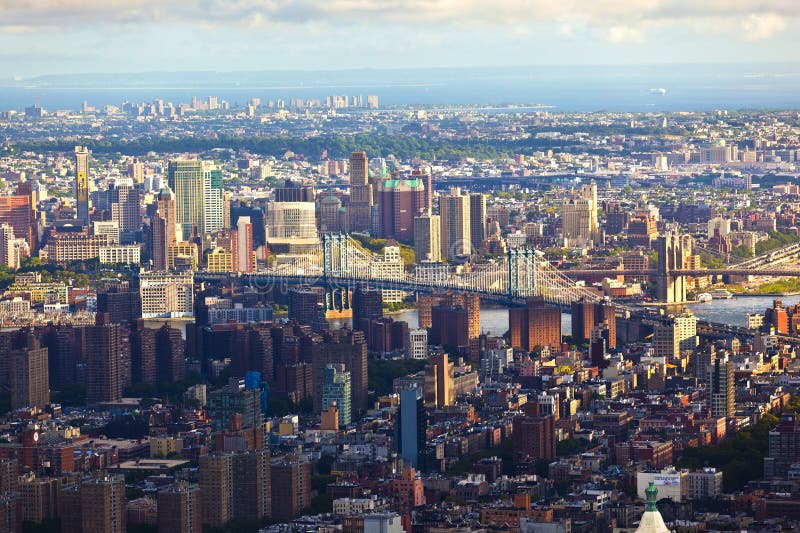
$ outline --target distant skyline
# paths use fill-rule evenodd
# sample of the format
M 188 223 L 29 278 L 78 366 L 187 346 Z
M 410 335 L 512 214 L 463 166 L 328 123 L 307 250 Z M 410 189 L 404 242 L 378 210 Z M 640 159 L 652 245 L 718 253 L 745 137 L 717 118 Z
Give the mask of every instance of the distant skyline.
M 463 67 L 534 65 L 618 65 L 688 63 L 794 62 L 797 39 L 792 29 L 800 18 L 800 2 L 789 0 L 495 0 L 185 0 L 168 3 L 156 0 L 0 0 L 0 70 L 3 78 L 86 72 L 109 73 L 204 71 L 313 70 L 317 69 Z

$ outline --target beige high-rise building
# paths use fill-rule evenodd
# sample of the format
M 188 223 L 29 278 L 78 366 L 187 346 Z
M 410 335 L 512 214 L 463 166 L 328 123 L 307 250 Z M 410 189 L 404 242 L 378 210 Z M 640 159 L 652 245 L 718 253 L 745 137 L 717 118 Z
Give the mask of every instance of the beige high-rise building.
M 31 334 L 27 340 L 26 347 L 13 350 L 8 354 L 9 360 L 9 368 L 11 387 L 11 408 L 16 409 L 24 407 L 34 407 L 45 408 L 50 402 L 49 376 L 48 363 L 48 348 L 41 346 L 39 340 Z
M 449 194 L 440 196 L 439 203 L 441 226 L 441 253 L 443 258 L 452 261 L 469 256 L 472 252 L 471 237 L 470 197 L 458 188 L 452 188 Z
M 686 310 L 677 315 L 670 315 L 659 322 L 654 326 L 653 339 L 654 355 L 658 357 L 666 357 L 669 364 L 681 359 L 681 354 L 695 349 L 697 345 L 697 318 L 690 311 Z
M 582 185 L 579 194 L 573 194 L 563 200 L 562 207 L 562 234 L 567 247 L 591 247 L 598 242 L 600 237 L 597 212 L 597 185 L 594 182 Z
M 473 252 L 477 252 L 481 247 L 486 238 L 487 204 L 487 195 L 482 193 L 474 193 L 470 195 L 470 219 L 471 241 Z
M 414 218 L 414 238 L 415 259 L 417 263 L 425 260 L 436 261 L 441 261 L 442 256 L 441 235 L 441 219 L 439 215 L 426 215 Z

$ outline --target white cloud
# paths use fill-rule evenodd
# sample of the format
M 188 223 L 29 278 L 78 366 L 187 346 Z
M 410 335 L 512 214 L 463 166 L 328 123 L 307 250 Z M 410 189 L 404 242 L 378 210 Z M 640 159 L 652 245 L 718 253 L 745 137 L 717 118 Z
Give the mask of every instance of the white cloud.
M 786 28 L 786 19 L 773 14 L 751 14 L 742 21 L 742 29 L 744 32 L 743 36 L 746 40 L 755 41 L 767 39 L 772 37 Z
M 611 43 L 619 44 L 632 42 L 636 43 L 644 41 L 644 36 L 640 29 L 627 26 L 613 26 L 607 30 L 607 38 Z
M 74 28 L 84 24 L 106 25 L 125 23 L 166 24 L 237 24 L 244 28 L 263 27 L 275 24 L 299 24 L 314 23 L 357 26 L 368 24 L 441 26 L 446 25 L 507 27 L 512 29 L 539 24 L 551 24 L 559 35 L 569 37 L 578 28 L 592 29 L 613 42 L 640 42 L 645 35 L 641 28 L 649 24 L 682 25 L 691 30 L 701 27 L 737 28 L 734 34 L 746 40 L 766 39 L 786 28 L 792 20 L 800 19 L 800 0 L 167 0 L 0 0 L 0 27 L 6 31 L 29 27 Z

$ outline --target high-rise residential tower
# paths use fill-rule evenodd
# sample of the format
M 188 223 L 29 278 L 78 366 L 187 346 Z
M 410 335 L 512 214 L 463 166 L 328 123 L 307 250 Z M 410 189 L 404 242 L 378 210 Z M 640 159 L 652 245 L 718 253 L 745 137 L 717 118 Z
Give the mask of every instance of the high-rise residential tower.
M 479 193 L 474 193 L 470 195 L 470 220 L 471 242 L 473 252 L 479 250 L 486 238 L 487 201 L 487 194 Z
M 441 235 L 441 219 L 439 215 L 425 214 L 414 218 L 414 244 L 415 256 L 417 263 L 425 260 L 436 261 L 441 261 L 442 256 Z
M 457 188 L 452 188 L 449 195 L 442 195 L 439 200 L 439 204 L 441 223 L 441 249 L 442 257 L 450 261 L 460 260 L 472 254 L 471 237 L 470 197 Z
M 159 192 L 157 202 L 157 212 L 153 218 L 151 234 L 151 254 L 154 270 L 166 270 L 168 265 L 168 247 L 177 242 L 177 228 L 175 196 L 171 189 L 165 188 Z

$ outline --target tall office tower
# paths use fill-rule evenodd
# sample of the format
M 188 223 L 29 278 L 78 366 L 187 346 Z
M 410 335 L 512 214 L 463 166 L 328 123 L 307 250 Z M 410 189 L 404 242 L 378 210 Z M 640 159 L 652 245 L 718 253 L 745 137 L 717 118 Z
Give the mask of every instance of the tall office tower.
M 168 186 L 174 193 L 176 213 L 175 221 L 181 225 L 182 235 L 182 240 L 189 240 L 193 227 L 197 227 L 200 234 L 205 233 L 206 195 L 206 185 L 210 185 L 210 180 L 206 181 L 206 174 L 201 160 L 173 160 L 168 163 Z
M 318 288 L 314 287 L 294 287 L 288 290 L 288 317 L 302 324 L 313 325 L 317 323 L 320 319 L 321 307 L 324 297 L 324 292 Z
M 421 389 L 413 387 L 401 391 L 397 419 L 395 423 L 395 440 L 398 453 L 406 465 L 416 468 L 422 466 L 421 455 L 426 445 L 426 431 L 427 427 L 424 404 Z
M 37 407 L 42 409 L 50 403 L 48 348 L 41 345 L 39 339 L 30 333 L 20 348 L 14 349 L 8 354 L 11 391 L 11 409 L 18 409 L 24 407 Z
M 223 527 L 232 519 L 233 493 L 232 464 L 232 456 L 228 454 L 203 455 L 199 459 L 199 480 L 202 504 L 202 524 L 211 527 Z
M 797 470 L 791 466 L 800 462 L 800 424 L 798 424 L 798 415 L 794 413 L 782 414 L 778 426 L 769 432 L 769 447 L 767 455 L 764 459 L 764 480 L 781 479 L 788 479 L 790 470 Z
M 382 290 L 360 285 L 355 288 L 353 292 L 352 304 L 353 322 L 353 329 L 359 329 L 363 331 L 367 329 L 370 320 L 383 316 Z
M 554 459 L 556 455 L 555 416 L 516 416 L 513 420 L 512 449 L 515 456 L 526 457 L 536 460 L 549 459 Z
M 322 403 L 322 410 L 326 411 L 333 405 L 337 406 L 339 418 L 339 427 L 347 427 L 351 421 L 351 400 L 352 396 L 351 385 L 351 378 L 350 373 L 346 371 L 344 365 L 340 364 L 333 364 L 325 366 L 323 378 Z
M 353 152 L 350 157 L 349 161 L 350 179 L 350 186 L 362 186 L 368 184 L 368 162 L 367 153 L 363 152 Z
M 202 533 L 202 500 L 200 486 L 183 481 L 178 481 L 159 490 L 157 496 L 157 506 L 158 512 L 157 519 L 158 533 L 182 532 L 189 533 Z
M 109 533 L 124 533 L 126 529 L 126 507 L 125 480 L 123 475 L 107 475 L 86 480 L 80 484 L 80 499 L 82 531 L 86 532 Z
M 76 183 L 75 188 L 77 211 L 77 220 L 84 226 L 88 226 L 90 221 L 89 216 L 89 194 L 88 167 L 89 153 L 88 148 L 81 146 L 75 146 Z
M 713 361 L 708 370 L 708 402 L 712 417 L 717 418 L 728 418 L 735 416 L 735 394 L 734 365 L 733 361 L 728 360 L 727 356 L 719 357 L 718 355 Z
M 0 224 L 7 224 L 13 228 L 15 237 L 24 239 L 32 250 L 38 245 L 38 232 L 35 212 L 33 211 L 30 196 L 0 196 Z
M 446 353 L 434 354 L 429 357 L 429 363 L 426 367 L 425 372 L 425 403 L 438 409 L 451 405 L 455 402 L 455 392 L 453 387 L 454 371 L 454 365 L 449 361 Z
M 144 183 L 144 163 L 137 161 L 132 162 L 134 163 L 129 163 L 127 169 L 127 176 L 132 180 L 134 184 L 140 185 Z
M 311 504 L 311 474 L 312 466 L 310 462 L 287 456 L 271 463 L 271 486 L 280 490 L 272 490 L 272 518 L 277 521 L 288 522 L 297 516 Z
M 339 330 L 324 333 L 323 342 L 315 344 L 311 347 L 309 356 L 312 367 L 312 373 L 314 396 L 314 406 L 315 412 L 322 412 L 321 392 L 323 388 L 324 369 L 330 364 L 343 364 L 351 376 L 351 385 L 352 395 L 351 406 L 352 418 L 360 418 L 367 407 L 368 384 L 367 379 L 367 355 L 368 347 L 362 332 L 354 331 Z
M 470 206 L 470 199 L 468 195 L 462 193 L 460 189 L 452 188 L 449 195 L 440 195 L 439 204 L 441 223 L 441 243 L 442 257 L 450 261 L 462 260 L 472 254 L 471 241 Z
M 607 330 L 608 336 L 606 346 L 610 348 L 616 347 L 616 311 L 614 306 L 608 301 L 602 301 L 598 303 L 592 302 L 584 298 L 571 304 L 572 337 L 577 341 L 586 341 L 591 340 L 592 332 L 598 326 Z
M 130 348 L 128 332 L 121 325 L 105 323 L 86 327 L 84 331 L 85 338 L 86 382 L 87 402 L 91 404 L 118 401 L 122 396 L 122 392 L 130 378 Z
M 157 199 L 157 211 L 153 219 L 152 226 L 151 256 L 152 256 L 154 270 L 167 270 L 167 266 L 168 246 L 177 242 L 177 217 L 175 196 L 171 189 L 165 188 L 159 191 Z
M 509 326 L 512 347 L 519 347 L 532 352 L 536 346 L 542 347 L 547 346 L 559 352 L 561 344 L 561 310 L 556 307 L 545 305 L 543 298 L 529 298 L 525 308 L 509 308 Z
M 377 202 L 379 213 L 379 235 L 386 238 L 393 238 L 402 242 L 412 242 L 414 235 L 414 217 L 427 212 L 425 188 L 420 178 L 406 180 L 398 179 L 391 179 L 383 181 L 378 185 Z
M 697 318 L 687 309 L 677 315 L 670 315 L 660 320 L 654 325 L 653 336 L 653 344 L 654 354 L 659 357 L 666 357 L 668 362 L 673 363 L 681 358 L 682 354 L 693 351 L 697 346 Z
M 185 344 L 180 330 L 176 328 L 172 328 L 165 324 L 156 332 L 156 360 L 157 378 L 158 382 L 176 382 L 183 379 L 185 365 L 184 358 Z
M 567 247 L 590 247 L 599 242 L 600 235 L 598 223 L 597 208 L 597 185 L 594 182 L 582 185 L 579 194 L 573 194 L 569 197 L 564 199 L 562 205 L 562 233 Z
M 442 248 L 441 243 L 441 220 L 439 215 L 432 215 L 426 214 L 414 218 L 414 241 L 415 257 L 417 264 L 424 260 L 437 261 L 441 261 L 442 256 L 441 252 Z
M 251 224 L 250 217 L 240 216 L 237 221 L 237 228 L 231 232 L 233 267 L 234 272 L 250 273 L 255 272 L 255 258 L 253 250 L 253 225 Z
M 481 247 L 486 238 L 487 214 L 487 195 L 480 193 L 470 194 L 470 221 L 471 241 L 472 251 L 477 252 Z

